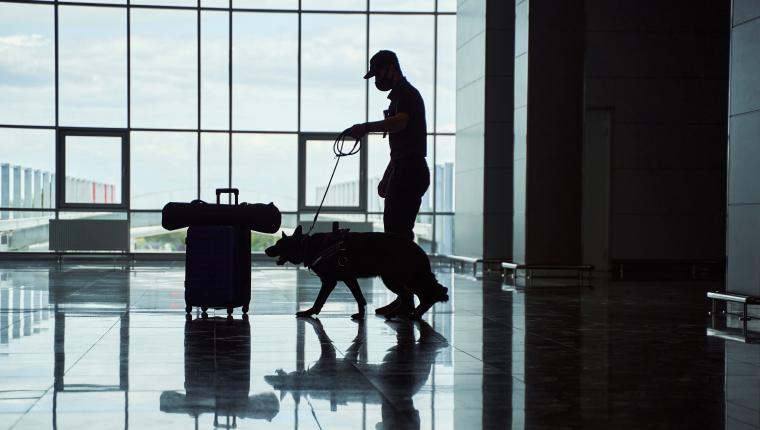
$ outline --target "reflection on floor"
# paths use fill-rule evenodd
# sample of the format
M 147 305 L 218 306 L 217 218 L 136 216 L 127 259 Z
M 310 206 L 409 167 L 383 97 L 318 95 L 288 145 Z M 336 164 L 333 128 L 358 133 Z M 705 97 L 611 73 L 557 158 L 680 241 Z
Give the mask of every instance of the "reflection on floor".
M 205 320 L 195 315 L 185 321 L 182 263 L 142 263 L 129 269 L 101 264 L 28 264 L 4 262 L 0 264 L 0 429 L 91 428 L 415 429 L 656 428 L 735 429 L 760 428 L 760 346 L 707 335 L 705 291 L 719 286 L 707 283 L 610 283 L 595 280 L 593 289 L 572 287 L 519 289 L 506 288 L 499 280 L 485 281 L 451 273 L 447 266 L 435 269 L 439 280 L 450 289 L 452 301 L 434 306 L 422 322 L 390 322 L 371 316 L 359 324 L 348 319 L 356 306 L 347 288 L 338 287 L 318 319 L 296 319 L 292 313 L 311 304 L 318 291 L 319 280 L 307 271 L 256 266 L 253 273 L 253 301 L 249 320 L 226 321 L 221 311 Z M 386 304 L 392 298 L 379 281 L 364 280 L 361 285 L 372 308 Z

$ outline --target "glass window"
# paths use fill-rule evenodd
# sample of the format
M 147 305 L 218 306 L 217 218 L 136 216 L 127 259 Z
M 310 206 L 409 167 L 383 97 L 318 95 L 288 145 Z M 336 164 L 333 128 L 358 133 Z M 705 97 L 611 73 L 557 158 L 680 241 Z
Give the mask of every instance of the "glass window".
M 22 211 L 10 211 L 4 213 L 9 218 L 3 218 L 0 222 L 0 252 L 45 252 L 49 251 L 49 220 L 56 217 L 54 212 Z
M 370 0 L 370 11 L 414 11 L 433 12 L 435 7 L 435 0 Z
M 156 5 L 163 6 L 194 7 L 198 6 L 197 0 L 131 0 L 131 5 Z
M 145 128 L 197 128 L 197 15 L 195 11 L 175 10 L 142 9 L 136 8 L 131 10 L 131 104 L 131 126 Z
M 433 164 L 435 148 L 433 135 L 430 135 L 426 138 L 428 139 L 426 163 L 428 167 L 430 184 L 427 189 L 421 200 L 420 212 L 428 212 L 433 211 L 433 196 L 434 192 L 433 179 L 434 181 L 433 172 Z
M 437 7 L 439 12 L 456 12 L 457 8 L 457 1 L 455 0 L 436 0 L 438 1 L 438 5 Z
M 130 221 L 130 230 L 131 248 L 133 252 L 185 252 L 185 241 L 187 234 L 187 228 L 170 231 L 163 228 L 161 222 L 162 216 L 161 212 L 137 212 L 131 214 Z
M 433 28 L 433 15 L 411 16 L 385 15 L 372 15 L 370 19 L 370 56 L 382 49 L 394 51 L 397 55 L 403 74 L 412 85 L 418 89 L 422 96 L 425 104 L 428 131 L 432 132 L 433 94 L 434 33 Z M 373 84 L 374 80 L 370 78 L 369 120 L 381 119 L 383 110 L 387 108 L 389 103 L 387 97 L 388 93 L 376 90 Z
M 455 152 L 455 136 L 436 136 L 436 143 L 435 181 L 436 203 L 436 210 L 444 212 L 454 211 L 454 192 Z
M 201 128 L 210 129 L 227 130 L 229 126 L 229 12 L 203 11 L 201 17 Z
M 358 15 L 305 14 L 302 19 L 302 68 L 301 131 L 341 131 L 354 124 L 365 121 L 365 80 L 361 78 L 366 72 L 366 16 Z
M 413 228 L 414 240 L 426 253 L 432 253 L 433 249 L 433 215 L 418 215 L 415 221 L 415 224 Z
M 298 0 L 232 0 L 234 8 L 263 9 L 298 9 Z
M 230 0 L 201 0 L 201 7 L 210 7 L 225 8 L 229 8 L 230 4 Z
M 216 197 L 215 190 L 218 188 L 227 188 L 229 185 L 229 133 L 203 133 L 201 136 L 201 199 L 207 202 L 216 202 Z
M 132 132 L 130 140 L 130 153 L 131 157 L 130 168 L 131 180 L 130 184 L 131 202 L 131 209 L 160 209 L 167 203 L 171 201 L 188 202 L 197 198 L 197 133 L 191 132 Z
M 127 127 L 127 70 L 126 9 L 118 8 L 78 7 L 63 6 L 59 8 L 59 117 L 61 125 L 89 127 Z
M 232 172 L 232 186 L 240 189 L 240 200 L 252 203 L 267 203 L 272 202 L 282 211 L 293 211 L 297 209 L 298 147 L 298 139 L 296 134 L 257 134 L 241 133 L 233 135 L 232 157 L 233 161 Z
M 298 23 L 298 15 L 291 13 L 260 13 L 238 12 L 234 14 L 233 31 L 233 130 L 297 131 Z
M 64 188 L 65 203 L 86 204 L 122 204 L 122 138 L 118 136 L 79 136 L 69 135 L 64 137 L 65 175 Z
M 0 128 L 0 207 L 24 208 L 28 207 L 39 208 L 55 208 L 55 134 L 53 130 L 15 129 L 11 128 Z M 8 219 L 14 216 L 7 211 L 2 211 L 0 219 Z
M 273 234 L 269 234 L 253 231 L 251 233 L 251 251 L 254 252 L 263 253 L 265 249 L 273 244 L 282 237 L 280 233 L 292 234 L 293 230 L 295 229 L 297 216 L 294 214 L 283 214 L 282 217 L 281 226 L 279 231 Z
M 343 157 L 338 166 L 329 189 L 327 187 L 335 162 L 335 156 L 333 150 L 333 139 L 305 139 L 305 179 L 304 186 L 305 206 L 318 207 L 327 191 L 327 195 L 324 199 L 324 207 L 355 207 L 360 205 L 360 159 L 358 155 Z
M 0 123 L 31 125 L 55 125 L 55 73 L 54 9 L 52 5 L 39 4 L 0 3 L 0 77 Z
M 305 10 L 338 10 L 355 11 L 359 10 L 363 11 L 366 10 L 366 0 L 301 0 L 302 8 Z
M 126 4 L 126 0 L 77 0 L 78 3 L 87 3 L 106 4 Z M 42 0 L 45 1 L 54 1 L 52 0 Z
M 454 232 L 454 217 L 451 215 L 439 215 L 435 217 L 436 229 L 435 237 L 436 247 L 436 253 L 441 254 L 453 254 Z
M 437 107 L 436 132 L 455 133 L 456 103 L 456 16 L 450 15 L 438 15 L 438 28 L 436 100 Z
M 368 151 L 368 178 L 367 182 L 368 190 L 367 194 L 368 198 L 367 209 L 370 212 L 383 212 L 384 208 L 384 199 L 378 195 L 378 185 L 382 179 L 386 168 L 390 160 L 390 152 L 387 138 L 383 139 L 381 135 L 373 134 L 368 137 L 368 143 L 366 147 Z

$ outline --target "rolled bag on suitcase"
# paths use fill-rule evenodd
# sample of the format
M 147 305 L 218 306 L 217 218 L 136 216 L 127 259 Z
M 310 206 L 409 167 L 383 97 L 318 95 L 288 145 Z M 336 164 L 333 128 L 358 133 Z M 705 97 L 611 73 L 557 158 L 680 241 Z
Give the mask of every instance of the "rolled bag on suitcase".
M 165 229 L 170 230 L 193 226 L 227 225 L 247 228 L 259 232 L 272 234 L 278 232 L 281 225 L 281 214 L 279 210 L 273 203 L 265 204 L 260 203 L 250 204 L 245 202 L 238 204 L 238 189 L 228 189 L 216 189 L 217 204 L 210 204 L 198 199 L 189 203 L 171 202 L 166 204 L 162 211 L 162 225 Z M 221 193 L 232 193 L 235 197 L 235 205 L 219 204 Z

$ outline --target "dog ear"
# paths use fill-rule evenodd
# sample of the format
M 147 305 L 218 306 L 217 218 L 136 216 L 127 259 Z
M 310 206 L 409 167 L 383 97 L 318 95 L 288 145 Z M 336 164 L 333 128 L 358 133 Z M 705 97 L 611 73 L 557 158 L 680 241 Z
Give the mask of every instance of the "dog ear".
M 303 226 L 299 225 L 294 232 L 294 236 L 298 236 L 302 235 L 302 227 Z

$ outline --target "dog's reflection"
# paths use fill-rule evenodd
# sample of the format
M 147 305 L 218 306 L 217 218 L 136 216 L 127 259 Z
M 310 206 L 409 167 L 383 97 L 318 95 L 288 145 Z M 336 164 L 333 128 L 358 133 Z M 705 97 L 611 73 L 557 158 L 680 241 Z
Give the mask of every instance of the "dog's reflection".
M 203 413 L 213 413 L 215 427 L 235 428 L 237 418 L 265 419 L 269 421 L 279 413 L 279 401 L 273 392 L 249 396 L 250 382 L 251 354 L 250 325 L 247 320 L 230 320 L 222 318 L 193 319 L 185 322 L 184 356 L 185 364 L 185 394 L 174 391 L 164 391 L 160 397 L 160 410 L 169 413 L 185 413 L 194 417 L 197 426 L 198 417 Z
M 319 360 L 305 371 L 286 372 L 281 369 L 265 377 L 266 381 L 283 395 L 289 391 L 297 400 L 302 396 L 331 400 L 331 410 L 337 410 L 337 405 L 352 402 L 361 402 L 381 404 L 382 422 L 376 425 L 377 430 L 402 429 L 420 429 L 419 411 L 414 407 L 413 397 L 427 381 L 438 351 L 448 346 L 448 342 L 424 321 L 386 322 L 396 332 L 397 344 L 389 349 L 380 364 L 369 364 L 360 352 L 366 345 L 366 327 L 364 321 L 359 322 L 358 333 L 342 358 L 338 358 L 332 342 L 318 318 L 304 318 L 313 328 L 320 342 L 321 352 Z M 415 339 L 415 325 L 420 333 L 419 339 Z

